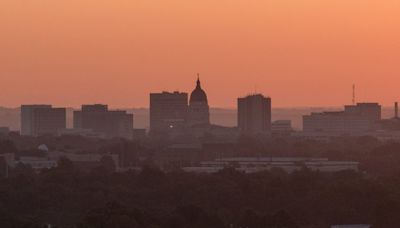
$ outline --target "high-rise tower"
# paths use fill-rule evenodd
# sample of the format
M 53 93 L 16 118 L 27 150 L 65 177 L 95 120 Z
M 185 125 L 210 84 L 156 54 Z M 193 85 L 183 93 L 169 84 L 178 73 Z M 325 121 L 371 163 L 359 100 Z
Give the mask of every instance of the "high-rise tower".
M 238 126 L 242 133 L 249 134 L 268 133 L 271 129 L 271 98 L 264 96 L 260 94 L 256 94 L 241 98 L 238 98 Z
M 176 91 L 172 93 L 168 92 L 156 93 L 150 93 L 150 132 L 158 134 L 173 131 L 184 128 L 186 125 L 188 109 L 188 94 Z

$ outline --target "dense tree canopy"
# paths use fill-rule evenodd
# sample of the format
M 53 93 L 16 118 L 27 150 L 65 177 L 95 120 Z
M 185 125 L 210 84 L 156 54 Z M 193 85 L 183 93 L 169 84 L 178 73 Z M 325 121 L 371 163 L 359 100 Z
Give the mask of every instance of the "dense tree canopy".
M 328 227 L 332 224 L 342 224 L 369 223 L 381 227 L 396 227 L 400 220 L 397 216 L 400 212 L 400 180 L 395 177 L 384 181 L 367 178 L 362 173 L 346 172 L 326 174 L 304 170 L 288 174 L 280 170 L 251 174 L 244 174 L 231 169 L 226 169 L 216 174 L 208 175 L 199 175 L 181 172 L 165 173 L 153 168 L 145 168 L 140 172 L 114 173 L 107 168 L 97 169 L 90 173 L 80 173 L 64 160 L 59 167 L 36 174 L 28 175 L 22 172 L 0 181 L 1 228 L 13 224 L 17 227 L 33 227 L 48 223 L 63 227 L 175 227 L 252 227 L 256 228 L 269 227 Z
M 185 173 L 179 170 L 166 173 L 149 165 L 139 172 L 130 171 L 122 173 L 116 173 L 109 157 L 104 157 L 99 166 L 88 172 L 83 172 L 78 169 L 67 159 L 60 160 L 58 167 L 36 173 L 28 166 L 18 165 L 10 172 L 9 178 L 0 179 L 0 227 L 42 227 L 46 224 L 52 224 L 58 227 L 78 227 L 82 228 L 101 227 L 208 228 L 229 228 L 328 227 L 334 224 L 372 224 L 376 227 L 398 227 L 400 220 L 400 145 L 396 142 L 381 142 L 369 137 L 359 138 L 339 138 L 329 141 L 321 141 L 290 139 L 286 138 L 260 139 L 241 138 L 236 145 L 238 155 L 283 156 L 302 156 L 325 157 L 337 160 L 354 160 L 360 162 L 360 172 L 318 173 L 306 169 L 289 174 L 279 169 L 252 174 L 242 174 L 231 167 L 214 174 L 199 174 Z M 98 146 L 86 146 L 87 150 L 96 153 L 116 153 L 128 157 L 129 164 L 136 164 L 138 156 L 154 149 L 149 145 L 117 140 L 100 141 Z M 0 154 L 13 151 L 17 154 L 29 151 L 28 142 L 15 141 L 11 140 L 0 142 Z M 41 139 L 43 140 L 60 141 L 64 148 L 70 140 L 76 145 L 85 142 L 83 138 Z

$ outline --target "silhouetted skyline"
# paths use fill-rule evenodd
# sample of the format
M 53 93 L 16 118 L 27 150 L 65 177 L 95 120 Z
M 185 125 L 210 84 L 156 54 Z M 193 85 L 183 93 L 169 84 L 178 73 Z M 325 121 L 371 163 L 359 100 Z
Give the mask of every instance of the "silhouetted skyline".
M 166 1 L 132 0 L 46 0 L 36 1 L 0 0 L 0 192 L 0 227 L 130 227 L 179 228 L 186 227 L 239 228 L 278 227 L 295 228 L 318 227 L 345 228 L 400 227 L 400 121 L 398 105 L 400 77 L 400 0 L 295 1 L 275 0 L 254 1 L 244 0 L 170 0 Z

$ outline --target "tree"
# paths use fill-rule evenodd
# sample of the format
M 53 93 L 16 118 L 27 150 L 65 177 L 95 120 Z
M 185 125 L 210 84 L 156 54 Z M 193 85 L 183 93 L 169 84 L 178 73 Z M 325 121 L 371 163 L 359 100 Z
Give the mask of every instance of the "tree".
M 0 141 L 0 154 L 9 153 L 14 153 L 14 154 L 18 152 L 18 151 L 14 143 L 10 140 L 3 140 L 5 141 Z
M 78 226 L 78 228 L 107 228 L 111 227 L 126 228 L 132 228 L 147 227 L 147 225 L 144 221 L 144 219 L 141 211 L 137 209 L 129 209 L 116 202 L 109 202 L 105 207 L 94 209 L 88 212 L 82 222 Z
M 272 216 L 271 227 L 278 228 L 297 228 L 299 227 L 295 222 L 288 212 L 284 210 L 281 210 L 277 212 Z
M 108 155 L 104 156 L 103 156 L 100 161 L 101 165 L 107 172 L 111 173 L 116 171 L 116 165 L 112 157 Z

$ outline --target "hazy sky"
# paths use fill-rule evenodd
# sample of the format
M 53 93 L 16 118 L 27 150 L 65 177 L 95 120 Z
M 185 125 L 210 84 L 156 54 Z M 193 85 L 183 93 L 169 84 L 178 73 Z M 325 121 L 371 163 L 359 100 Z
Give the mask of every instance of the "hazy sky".
M 400 97 L 400 0 L 394 0 L 75 0 L 0 0 L 0 106 L 17 106 L 22 103 L 52 103 L 56 105 L 78 106 L 82 103 L 107 103 L 115 107 L 148 107 L 149 91 L 178 90 L 190 92 L 195 86 L 196 72 L 200 73 L 204 88 L 208 94 L 211 106 L 236 107 L 236 98 L 256 90 L 272 97 L 274 106 L 336 106 L 351 102 L 351 84 L 357 83 L 357 101 L 376 101 L 388 106 Z

